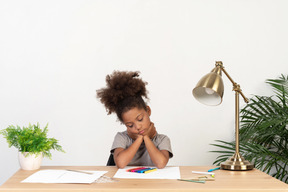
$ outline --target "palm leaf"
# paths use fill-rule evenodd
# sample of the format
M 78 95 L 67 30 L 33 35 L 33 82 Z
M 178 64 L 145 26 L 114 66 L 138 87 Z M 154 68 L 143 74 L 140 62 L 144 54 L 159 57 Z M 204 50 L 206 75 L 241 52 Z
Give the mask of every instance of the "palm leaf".
M 267 79 L 266 82 L 267 83 L 273 87 L 273 89 L 277 95 L 278 95 L 282 98 L 283 94 L 285 96 L 284 98 L 286 97 L 287 100 L 288 92 L 288 76 L 285 77 L 283 74 L 277 79 Z

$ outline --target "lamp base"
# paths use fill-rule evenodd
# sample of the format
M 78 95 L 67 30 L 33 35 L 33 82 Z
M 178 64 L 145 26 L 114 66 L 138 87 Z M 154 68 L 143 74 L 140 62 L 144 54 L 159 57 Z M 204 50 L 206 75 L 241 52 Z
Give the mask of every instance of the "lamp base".
M 252 170 L 254 167 L 254 165 L 252 164 L 243 157 L 238 153 L 236 153 L 226 161 L 220 164 L 221 169 L 235 171 L 241 171 Z

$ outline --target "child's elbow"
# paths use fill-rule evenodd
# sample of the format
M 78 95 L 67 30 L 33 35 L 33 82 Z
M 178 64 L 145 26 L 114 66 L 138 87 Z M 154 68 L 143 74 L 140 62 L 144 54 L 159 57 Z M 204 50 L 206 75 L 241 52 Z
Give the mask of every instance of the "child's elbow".
M 162 169 L 166 167 L 166 164 L 162 164 L 164 165 L 159 165 L 155 166 L 159 169 Z
M 117 167 L 118 168 L 122 169 L 126 167 L 128 165 L 125 163 L 120 161 L 116 161 L 115 163 Z
M 158 169 L 162 169 L 165 168 L 168 162 L 166 161 L 161 161 L 163 162 L 159 162 L 155 165 Z
M 125 165 L 117 165 L 117 168 L 122 169 L 126 167 Z

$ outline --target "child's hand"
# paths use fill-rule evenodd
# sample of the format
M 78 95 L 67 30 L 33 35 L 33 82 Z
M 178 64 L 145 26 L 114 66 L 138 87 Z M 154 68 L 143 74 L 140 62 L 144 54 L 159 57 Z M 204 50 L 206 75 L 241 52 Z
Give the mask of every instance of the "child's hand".
M 128 133 L 129 137 L 133 139 L 133 140 L 140 139 L 140 138 L 143 139 L 143 135 L 139 134 L 136 134 Z
M 142 139 L 143 141 L 143 135 L 139 134 L 137 135 L 137 139 Z
M 153 122 L 152 121 L 145 135 L 142 136 L 147 136 L 151 139 L 155 136 L 157 132 L 156 133 L 156 129 Z

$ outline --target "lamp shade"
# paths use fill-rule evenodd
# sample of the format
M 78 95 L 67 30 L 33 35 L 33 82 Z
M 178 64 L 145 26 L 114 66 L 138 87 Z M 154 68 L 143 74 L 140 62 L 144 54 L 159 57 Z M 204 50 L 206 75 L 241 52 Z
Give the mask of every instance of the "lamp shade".
M 221 75 L 221 68 L 219 67 L 215 67 L 212 71 L 200 79 L 196 86 L 193 90 L 192 92 L 194 97 L 200 102 L 206 105 L 217 105 L 221 104 L 223 95 L 224 93 L 224 88 L 223 81 Z

